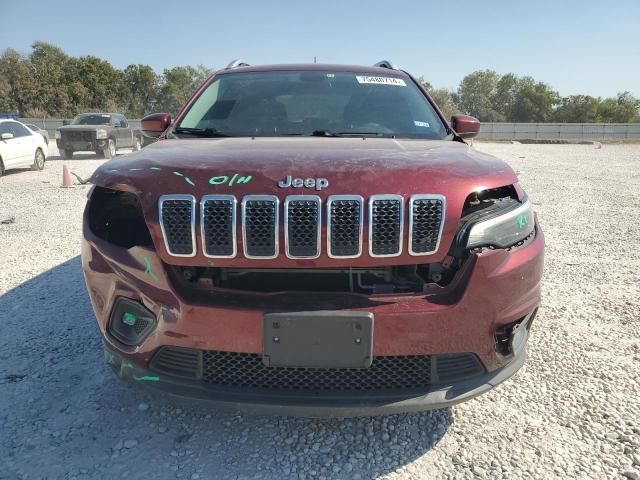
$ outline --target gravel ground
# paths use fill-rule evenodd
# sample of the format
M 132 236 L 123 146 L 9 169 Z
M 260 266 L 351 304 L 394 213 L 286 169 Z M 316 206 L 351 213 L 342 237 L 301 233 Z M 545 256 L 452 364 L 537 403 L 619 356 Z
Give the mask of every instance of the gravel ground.
M 476 148 L 502 157 L 516 169 L 539 214 L 547 240 L 544 302 L 531 335 L 529 363 L 516 377 L 486 395 L 453 408 L 419 414 L 344 420 L 325 420 L 252 416 L 177 406 L 160 401 L 117 380 L 103 362 L 94 318 L 85 291 L 78 256 L 82 209 L 88 187 L 60 189 L 62 162 L 52 159 L 43 172 L 17 171 L 0 179 L 0 221 L 15 217 L 15 223 L 0 224 L 1 267 L 0 272 L 0 478 L 231 478 L 524 478 L 640 478 L 640 145 L 607 145 L 599 151 L 588 145 L 521 145 L 480 143 Z M 83 178 L 102 162 L 89 157 L 66 162 Z

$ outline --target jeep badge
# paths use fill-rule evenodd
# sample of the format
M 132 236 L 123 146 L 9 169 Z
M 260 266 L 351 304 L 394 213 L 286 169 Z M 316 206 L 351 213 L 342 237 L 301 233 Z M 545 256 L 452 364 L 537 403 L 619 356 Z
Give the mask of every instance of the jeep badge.
M 308 178 L 304 179 L 300 178 L 292 178 L 291 176 L 287 176 L 278 182 L 278 187 L 282 188 L 286 188 L 290 187 L 299 188 L 303 187 L 310 188 L 315 188 L 315 190 L 319 191 L 329 186 L 328 179 L 324 178 Z

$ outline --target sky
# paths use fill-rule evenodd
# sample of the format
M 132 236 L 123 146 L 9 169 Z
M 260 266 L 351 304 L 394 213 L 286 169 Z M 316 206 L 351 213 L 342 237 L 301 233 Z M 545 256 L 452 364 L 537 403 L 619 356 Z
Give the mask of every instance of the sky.
M 585 94 L 596 96 L 614 96 L 619 92 L 628 91 L 640 98 L 640 0 L 542 0 L 426 1 L 402 0 L 242 1 L 134 1 L 112 0 L 101 2 L 74 0 L 38 1 L 28 0 L 0 0 L 0 51 L 10 47 L 27 54 L 35 39 L 51 43 L 73 56 L 92 55 L 106 59 L 118 68 L 138 63 L 151 65 L 159 74 L 166 67 L 201 64 L 218 70 L 237 57 L 251 64 L 286 63 L 312 63 L 315 55 L 319 63 L 342 63 L 368 65 L 386 59 L 417 76 L 422 76 L 437 88 L 455 89 L 465 75 L 479 69 L 491 69 L 501 73 L 513 72 L 519 75 L 529 75 L 548 84 L 562 95 Z

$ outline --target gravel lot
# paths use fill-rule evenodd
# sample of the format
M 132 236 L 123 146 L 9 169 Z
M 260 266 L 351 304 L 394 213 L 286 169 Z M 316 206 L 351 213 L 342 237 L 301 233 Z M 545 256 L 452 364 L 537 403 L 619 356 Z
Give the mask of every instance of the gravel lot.
M 324 420 L 250 416 L 170 405 L 119 382 L 103 362 L 97 330 L 85 289 L 78 257 L 82 210 L 88 188 L 60 189 L 62 162 L 53 158 L 42 172 L 10 172 L 0 180 L 0 221 L 15 217 L 15 223 L 0 225 L 0 479 L 12 478 L 231 478 L 523 478 L 640 478 L 640 145 L 607 145 L 599 151 L 590 145 L 522 145 L 477 143 L 477 148 L 504 158 L 517 170 L 536 207 L 547 239 L 544 302 L 533 330 L 528 364 L 516 377 L 486 395 L 453 408 L 420 414 L 345 420 Z M 89 157 L 66 162 L 82 177 L 86 177 L 102 162 Z

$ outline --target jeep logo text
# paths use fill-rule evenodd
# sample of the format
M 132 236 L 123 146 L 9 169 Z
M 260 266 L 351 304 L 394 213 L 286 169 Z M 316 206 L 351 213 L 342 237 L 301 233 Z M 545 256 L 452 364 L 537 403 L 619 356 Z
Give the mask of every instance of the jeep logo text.
M 278 182 L 278 187 L 282 188 L 286 188 L 290 187 L 299 188 L 303 187 L 310 188 L 315 188 L 315 190 L 319 191 L 329 186 L 328 179 L 324 178 L 308 178 L 304 179 L 300 178 L 292 178 L 291 176 L 287 176 Z

